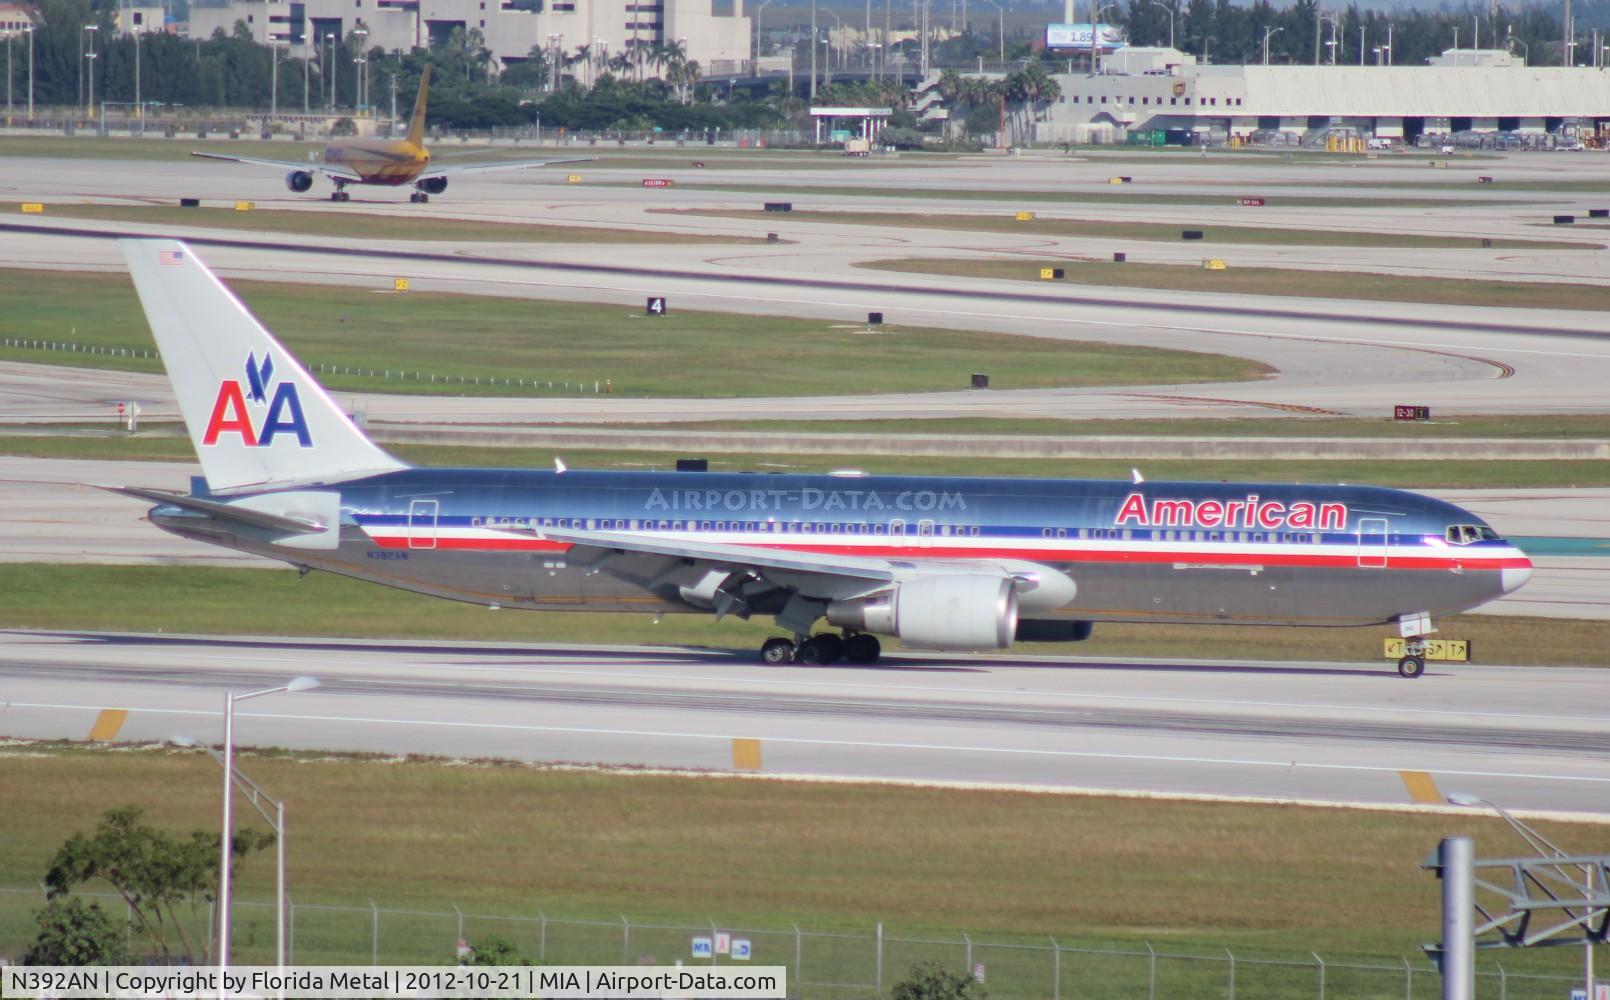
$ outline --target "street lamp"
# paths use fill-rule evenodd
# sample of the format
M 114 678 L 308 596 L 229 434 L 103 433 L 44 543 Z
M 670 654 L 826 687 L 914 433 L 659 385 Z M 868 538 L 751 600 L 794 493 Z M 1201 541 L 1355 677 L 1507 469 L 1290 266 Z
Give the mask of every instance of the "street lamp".
M 1263 65 L 1268 66 L 1270 62 L 1270 40 L 1273 35 L 1283 30 L 1281 27 L 1266 27 L 1264 30 L 1263 45 Z
M 1002 5 L 994 0 L 984 0 L 996 9 L 998 13 L 998 26 L 999 60 L 1004 66 L 1005 61 L 1004 50 L 1004 9 Z
M 1331 29 L 1331 37 L 1326 43 L 1330 50 L 1329 55 L 1329 63 L 1335 66 L 1336 58 L 1337 36 L 1338 24 L 1337 19 L 1329 15 L 1321 15 L 1321 24 L 1329 22 Z
M 359 40 L 356 59 L 358 67 L 357 83 L 358 91 L 358 103 L 357 110 L 361 116 L 368 106 L 368 92 L 366 42 L 368 32 L 366 28 L 360 26 L 354 28 L 351 35 Z
M 98 30 L 98 25 L 84 25 L 83 31 L 89 33 L 89 45 L 87 54 L 88 64 L 88 81 L 86 93 L 87 97 L 86 110 L 90 119 L 94 118 L 94 62 L 96 58 L 94 47 L 96 34 Z
M 1468 807 L 1486 806 L 1494 811 L 1542 857 L 1557 859 L 1565 858 L 1570 856 L 1538 831 L 1520 820 L 1491 800 L 1470 793 L 1450 792 L 1445 797 L 1450 804 Z M 1594 867 L 1583 865 L 1584 881 L 1583 890 L 1586 903 L 1580 923 L 1586 929 L 1594 914 L 1592 903 L 1594 896 Z M 1594 967 L 1593 944 L 1591 939 L 1584 943 L 1584 971 L 1587 995 L 1591 998 L 1594 991 Z
M 223 790 L 221 852 L 218 901 L 219 905 L 218 938 L 217 948 L 220 980 L 227 970 L 229 958 L 230 922 L 230 865 L 232 854 L 232 832 L 233 738 L 234 705 L 239 701 L 283 692 L 292 693 L 315 689 L 321 683 L 312 677 L 298 676 L 286 684 L 237 695 L 232 691 L 226 692 L 224 715 L 224 737 L 222 763 L 224 769 Z
M 234 784 L 276 834 L 276 964 L 282 974 L 286 963 L 286 917 L 285 836 L 284 803 L 269 796 L 254 782 L 236 768 L 234 774 Z M 224 766 L 223 755 L 209 746 L 202 745 L 190 736 L 178 735 L 169 738 L 169 742 L 177 746 L 188 748 L 200 747 L 215 761 Z M 263 807 L 264 801 L 274 808 L 274 812 L 271 816 Z
M 842 72 L 844 65 L 842 42 L 844 37 L 843 33 L 842 20 L 833 10 L 824 8 L 823 13 L 835 20 L 835 30 L 839 33 L 840 47 L 840 55 L 839 64 Z M 827 33 L 827 57 L 828 79 L 831 80 L 831 76 L 834 51 L 835 47 L 833 43 L 833 29 Z
M 330 53 L 330 73 L 329 110 L 333 115 L 338 103 L 338 70 L 336 48 L 336 41 L 337 37 L 335 33 L 329 33 L 326 37 Z
M 30 23 L 24 29 L 28 35 L 28 65 L 29 69 L 28 92 L 28 117 L 31 128 L 34 116 L 34 25 Z
M 134 40 L 135 50 L 135 82 L 136 112 L 139 123 L 140 135 L 144 134 L 144 112 L 141 93 L 141 31 L 135 30 L 131 32 Z
M 1099 70 L 1098 61 L 1099 31 L 1102 11 L 1116 8 L 1116 4 L 1096 4 L 1093 0 L 1092 5 L 1091 43 L 1090 48 L 1090 73 L 1093 77 Z
M 774 0 L 763 0 L 755 10 L 755 30 L 752 69 L 751 76 L 758 76 L 758 62 L 761 55 L 761 47 L 763 35 L 763 21 L 765 8 Z
M 1147 1 L 1166 10 L 1169 16 L 1169 48 L 1175 48 L 1175 20 L 1177 11 L 1174 4 L 1166 3 L 1162 0 L 1149 0 Z
M 1359 64 L 1362 68 L 1365 64 L 1365 50 L 1366 28 L 1364 25 L 1360 25 Z

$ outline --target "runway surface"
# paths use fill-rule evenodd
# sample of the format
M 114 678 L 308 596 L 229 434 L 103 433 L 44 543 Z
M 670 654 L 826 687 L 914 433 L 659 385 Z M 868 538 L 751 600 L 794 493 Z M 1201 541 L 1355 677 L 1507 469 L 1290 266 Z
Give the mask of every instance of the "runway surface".
M 117 739 L 219 738 L 222 693 L 273 686 L 307 673 L 323 682 L 319 690 L 256 700 L 236 711 L 240 744 L 732 772 L 735 739 L 758 739 L 762 774 L 791 775 L 1403 805 L 1411 800 L 1403 771 L 1427 773 L 1443 792 L 1468 791 L 1519 809 L 1589 813 L 1610 820 L 1610 702 L 1603 698 L 1603 671 L 1552 668 L 1440 667 L 1414 682 L 1384 670 L 1337 664 L 1056 662 L 1025 657 L 890 656 L 880 668 L 768 668 L 752 663 L 752 653 L 623 647 L 584 649 L 493 644 L 413 644 L 9 633 L 0 642 L 0 734 L 16 738 L 84 738 L 104 708 L 129 711 Z

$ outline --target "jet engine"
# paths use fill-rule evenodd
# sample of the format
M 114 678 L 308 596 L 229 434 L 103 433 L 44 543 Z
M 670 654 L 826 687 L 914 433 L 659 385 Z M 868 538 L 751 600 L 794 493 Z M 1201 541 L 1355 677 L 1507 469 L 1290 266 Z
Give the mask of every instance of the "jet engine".
M 1018 601 L 1013 579 L 998 576 L 957 574 L 918 578 L 900 583 L 893 591 L 853 600 L 832 602 L 825 611 L 828 622 L 834 626 L 896 636 L 908 646 L 939 650 L 977 650 L 1006 648 L 1012 641 L 1018 625 Z
M 425 193 L 433 195 L 438 195 L 445 191 L 448 185 L 448 178 L 444 176 L 433 176 L 418 181 L 416 186 Z
M 306 171 L 292 171 L 286 177 L 286 185 L 292 192 L 299 193 L 307 192 L 313 184 L 313 175 Z

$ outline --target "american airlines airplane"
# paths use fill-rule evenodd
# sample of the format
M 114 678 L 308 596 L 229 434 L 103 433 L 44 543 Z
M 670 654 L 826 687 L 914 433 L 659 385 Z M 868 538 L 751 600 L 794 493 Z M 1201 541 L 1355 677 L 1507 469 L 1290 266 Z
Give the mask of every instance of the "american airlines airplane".
M 285 184 L 293 193 L 305 193 L 312 188 L 315 173 L 325 174 L 334 185 L 331 201 L 350 201 L 347 185 L 360 184 L 393 187 L 412 185 L 411 202 L 423 203 L 446 190 L 451 174 L 510 170 L 589 161 L 594 157 L 478 163 L 432 168 L 430 154 L 424 145 L 431 66 L 424 67 L 407 133 L 401 140 L 347 138 L 330 141 L 323 152 L 322 162 L 309 164 L 252 157 L 193 151 L 191 156 L 287 170 Z
M 1520 588 L 1533 571 L 1530 560 L 1479 518 L 1451 504 L 1413 493 L 1374 487 L 1239 483 L 565 470 L 410 467 L 377 447 L 184 243 L 170 240 L 124 240 L 122 246 L 203 470 L 188 494 L 127 487 L 120 492 L 156 503 L 149 520 L 174 534 L 383 585 L 492 607 L 773 617 L 780 632 L 760 650 L 766 663 L 875 663 L 883 635 L 920 649 L 980 651 L 1026 642 L 1086 639 L 1096 621 L 1367 626 L 1395 623 L 1408 641 L 1399 672 L 1415 678 L 1425 670 L 1423 643 L 1434 618 L 1478 606 Z

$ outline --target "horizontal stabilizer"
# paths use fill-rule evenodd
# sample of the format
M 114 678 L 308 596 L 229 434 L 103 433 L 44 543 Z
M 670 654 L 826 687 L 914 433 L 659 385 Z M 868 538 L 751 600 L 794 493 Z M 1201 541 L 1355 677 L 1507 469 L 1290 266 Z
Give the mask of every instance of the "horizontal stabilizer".
M 329 530 L 330 525 L 253 509 L 238 503 L 226 503 L 158 489 L 122 486 L 101 486 L 99 488 L 160 504 L 173 506 L 276 533 L 293 534 L 306 534 L 321 533 Z

